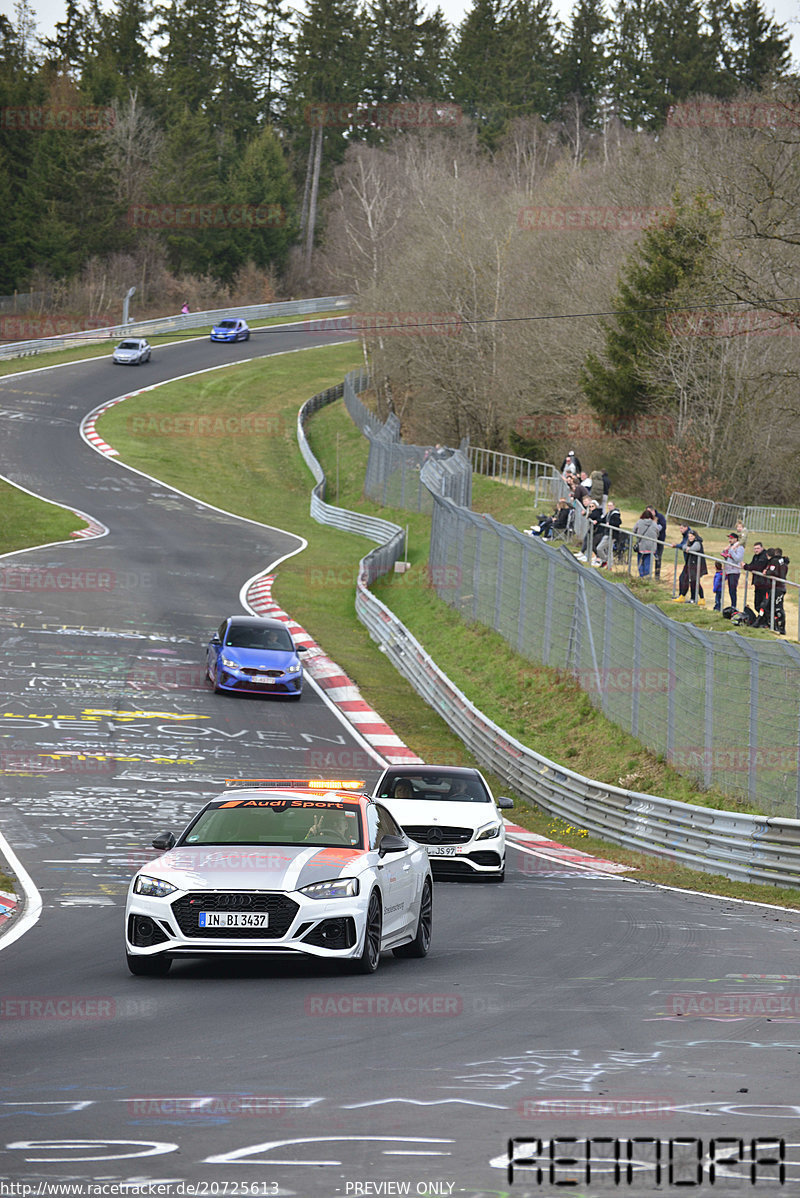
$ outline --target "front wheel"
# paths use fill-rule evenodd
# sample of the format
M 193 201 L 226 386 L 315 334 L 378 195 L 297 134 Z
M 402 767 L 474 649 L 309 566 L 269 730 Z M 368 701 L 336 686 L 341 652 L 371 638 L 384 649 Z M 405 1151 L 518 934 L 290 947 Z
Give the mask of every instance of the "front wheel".
M 353 962 L 354 972 L 365 974 L 372 974 L 377 970 L 380 958 L 382 934 L 382 912 L 380 895 L 374 890 L 369 900 L 362 953 Z
M 126 953 L 128 969 L 132 974 L 138 976 L 164 976 L 169 972 L 171 965 L 170 958 L 162 956 L 139 956 Z
M 423 889 L 420 906 L 420 912 L 414 940 L 393 950 L 394 956 L 400 958 L 424 958 L 428 953 L 431 944 L 433 906 L 432 887 L 430 881 L 426 879 Z

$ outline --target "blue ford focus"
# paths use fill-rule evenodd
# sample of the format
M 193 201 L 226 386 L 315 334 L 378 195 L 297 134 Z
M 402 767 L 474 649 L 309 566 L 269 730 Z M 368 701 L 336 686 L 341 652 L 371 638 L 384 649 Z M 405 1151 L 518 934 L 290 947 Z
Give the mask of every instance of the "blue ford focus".
M 223 622 L 207 646 L 206 673 L 216 692 L 254 692 L 280 694 L 297 700 L 301 698 L 303 683 L 303 668 L 299 655 L 306 652 L 305 646 L 296 646 L 285 624 L 279 620 L 241 615 L 230 617 Z

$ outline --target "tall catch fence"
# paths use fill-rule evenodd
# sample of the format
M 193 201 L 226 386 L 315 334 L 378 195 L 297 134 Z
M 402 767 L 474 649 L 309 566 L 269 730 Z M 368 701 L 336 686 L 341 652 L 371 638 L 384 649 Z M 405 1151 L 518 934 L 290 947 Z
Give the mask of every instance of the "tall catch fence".
M 800 651 L 792 644 L 747 639 L 733 632 L 716 633 L 672 621 L 652 605 L 646 605 L 598 572 L 584 569 L 564 547 L 557 548 L 435 496 L 431 536 L 430 565 L 438 596 L 469 619 L 488 625 L 503 636 L 516 651 L 531 660 L 572 674 L 603 714 L 705 787 L 717 787 L 771 814 L 800 818 Z
M 369 453 L 363 492 L 367 497 L 383 506 L 428 513 L 432 512 L 433 494 L 444 495 L 464 506 L 471 506 L 472 469 L 468 458 L 464 452 L 450 448 L 408 445 L 401 441 L 399 419 L 392 413 L 383 424 L 363 403 L 357 395 L 368 385 L 368 376 L 362 371 L 350 373 L 345 381 L 344 398 L 349 415 L 369 441 Z

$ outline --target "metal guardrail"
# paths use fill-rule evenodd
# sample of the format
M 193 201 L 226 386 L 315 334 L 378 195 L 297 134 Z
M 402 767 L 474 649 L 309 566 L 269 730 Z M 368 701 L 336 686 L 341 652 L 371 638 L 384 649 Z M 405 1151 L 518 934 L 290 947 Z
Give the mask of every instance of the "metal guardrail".
M 719 528 L 735 528 L 736 523 L 741 520 L 750 533 L 764 535 L 800 535 L 800 509 L 748 506 L 717 502 L 685 493 L 676 492 L 671 495 L 666 514 L 674 519 Z
M 131 321 L 126 324 L 62 335 L 0 345 L 0 361 L 29 356 L 60 349 L 93 344 L 125 337 L 144 337 L 164 334 L 188 332 L 211 325 L 224 318 L 234 316 L 253 320 L 284 316 L 309 314 L 350 307 L 354 301 L 353 296 L 334 296 L 221 309 L 185 314 L 144 321 Z
M 369 582 L 390 569 L 402 545 L 402 530 L 396 525 L 394 538 L 361 560 L 355 598 L 356 613 L 397 669 L 460 737 L 482 766 L 500 777 L 522 797 L 580 827 L 627 848 L 670 858 L 700 871 L 722 874 L 732 879 L 781 886 L 800 886 L 800 820 L 750 816 L 673 801 L 591 780 L 549 760 L 515 739 L 481 712 L 440 669 L 392 611 L 369 591 Z M 324 488 L 324 472 L 309 448 L 302 427 L 311 412 L 338 397 L 339 388 L 333 388 L 305 404 L 303 420 L 297 419 L 301 450 L 316 479 Z M 357 531 L 362 516 L 326 505 L 313 517 L 323 523 L 335 517 L 337 527 Z M 376 555 L 381 563 L 369 564 Z

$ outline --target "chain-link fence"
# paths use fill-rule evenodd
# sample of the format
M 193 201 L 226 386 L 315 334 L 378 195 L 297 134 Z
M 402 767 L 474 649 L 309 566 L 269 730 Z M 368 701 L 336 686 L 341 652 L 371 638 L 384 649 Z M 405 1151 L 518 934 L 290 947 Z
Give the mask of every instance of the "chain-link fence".
M 571 673 L 603 714 L 705 787 L 716 786 L 769 814 L 800 818 L 800 651 L 795 645 L 748 640 L 733 632 L 717 633 L 675 622 L 603 576 L 580 565 L 564 547 L 558 548 L 435 496 L 430 549 L 431 574 L 440 597 L 466 617 L 494 628 L 525 658 Z
M 350 416 L 369 441 L 369 453 L 364 486 L 364 495 L 383 506 L 428 513 L 432 512 L 433 494 L 446 495 L 460 505 L 470 507 L 472 468 L 465 452 L 441 446 L 418 446 L 405 444 L 400 440 L 400 420 L 391 413 L 383 425 L 359 399 L 358 392 L 365 389 L 369 380 L 362 370 L 348 375 L 345 381 L 344 398 Z

